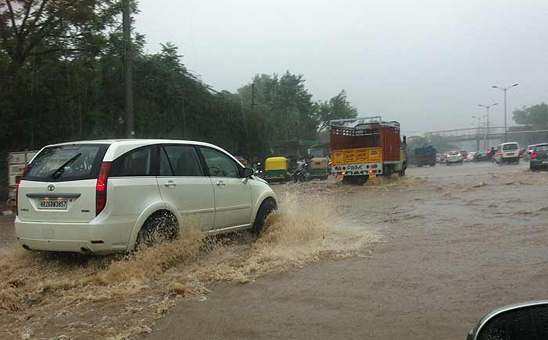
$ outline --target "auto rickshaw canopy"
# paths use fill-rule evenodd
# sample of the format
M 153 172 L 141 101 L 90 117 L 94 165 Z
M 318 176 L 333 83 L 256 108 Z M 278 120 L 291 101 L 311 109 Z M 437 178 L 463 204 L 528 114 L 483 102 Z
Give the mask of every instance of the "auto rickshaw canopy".
M 283 157 L 271 157 L 266 159 L 265 164 L 265 170 L 288 170 L 289 167 L 289 163 L 287 158 Z

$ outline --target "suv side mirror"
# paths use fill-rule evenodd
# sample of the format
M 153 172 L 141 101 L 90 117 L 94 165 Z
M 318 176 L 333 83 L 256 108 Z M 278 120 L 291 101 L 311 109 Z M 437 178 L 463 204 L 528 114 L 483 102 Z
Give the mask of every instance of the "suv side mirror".
M 478 323 L 474 329 L 472 329 L 468 335 L 467 340 L 488 340 L 492 339 L 503 340 L 547 339 L 548 339 L 548 300 L 543 300 L 539 301 L 535 301 L 506 306 L 498 309 L 484 316 Z
M 254 169 L 247 167 L 245 167 L 243 171 L 243 174 L 244 178 L 249 178 L 253 176 L 255 172 Z

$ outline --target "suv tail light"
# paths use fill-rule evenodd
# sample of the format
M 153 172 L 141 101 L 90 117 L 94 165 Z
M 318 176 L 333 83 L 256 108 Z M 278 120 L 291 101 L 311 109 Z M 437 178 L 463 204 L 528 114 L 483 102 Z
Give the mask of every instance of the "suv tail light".
M 20 183 L 22 179 L 26 173 L 28 169 L 28 163 L 24 168 L 20 177 L 18 181 L 17 182 L 16 186 L 15 205 L 15 214 L 18 215 L 18 195 Z
M 531 158 L 537 158 L 538 157 L 537 153 L 532 153 L 531 156 Z
M 107 184 L 111 166 L 111 162 L 103 162 L 100 171 L 96 186 L 96 216 L 100 214 L 106 206 L 107 196 Z

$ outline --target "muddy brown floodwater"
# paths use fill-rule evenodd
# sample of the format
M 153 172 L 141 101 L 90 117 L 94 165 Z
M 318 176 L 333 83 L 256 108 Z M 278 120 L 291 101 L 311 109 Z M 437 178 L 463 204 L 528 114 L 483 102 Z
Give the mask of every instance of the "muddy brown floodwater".
M 9 241 L 2 242 L 3 252 L 0 256 L 0 339 L 120 339 L 135 337 L 145 339 L 463 339 L 467 332 L 484 313 L 505 304 L 548 297 L 548 275 L 546 241 L 548 234 L 548 203 L 546 196 L 548 173 L 530 173 L 525 165 L 500 167 L 490 164 L 466 164 L 462 166 L 411 169 L 406 179 L 374 180 L 363 187 L 344 187 L 330 182 L 315 182 L 298 185 L 273 186 L 281 198 L 280 211 L 269 221 L 270 227 L 262 239 L 253 243 L 245 233 L 211 240 L 190 231 L 180 241 L 144 251 L 133 257 L 84 258 L 77 256 L 33 254 L 5 246 Z M 12 235 L 11 220 L 1 220 L 1 235 Z

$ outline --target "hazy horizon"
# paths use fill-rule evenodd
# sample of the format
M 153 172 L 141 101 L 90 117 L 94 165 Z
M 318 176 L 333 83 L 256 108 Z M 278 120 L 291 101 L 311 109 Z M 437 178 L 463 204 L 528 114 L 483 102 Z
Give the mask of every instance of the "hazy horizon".
M 511 113 L 514 109 L 546 101 L 548 79 L 542 76 L 548 72 L 548 45 L 541 45 L 548 32 L 544 17 L 548 11 L 548 3 L 540 0 L 523 2 L 484 0 L 474 5 L 456 1 L 385 1 L 381 3 L 372 1 L 282 0 L 275 2 L 242 0 L 229 2 L 210 0 L 176 2 L 165 0 L 140 0 L 140 14 L 135 18 L 137 31 L 146 35 L 148 52 L 158 52 L 161 43 L 172 42 L 178 46 L 185 65 L 205 82 L 218 90 L 236 91 L 239 87 L 249 83 L 254 75 L 291 72 L 304 75 L 307 87 L 315 100 L 326 100 L 345 89 L 352 104 L 358 108 L 361 116 L 381 114 L 385 119 L 401 121 L 403 131 L 423 131 L 471 127 L 476 121 L 470 117 L 486 112 L 478 104 L 500 103 L 491 109 L 491 123 L 498 126 L 503 124 L 503 93 L 490 86 L 508 86 L 516 82 L 521 85 L 508 91 L 508 120 L 512 125 Z

